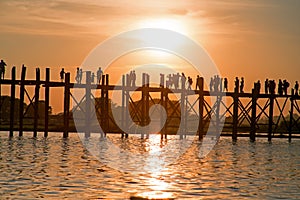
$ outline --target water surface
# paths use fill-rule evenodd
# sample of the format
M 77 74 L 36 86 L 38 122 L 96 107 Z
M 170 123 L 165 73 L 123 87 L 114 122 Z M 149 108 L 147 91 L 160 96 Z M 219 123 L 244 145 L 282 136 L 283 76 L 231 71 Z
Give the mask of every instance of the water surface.
M 35 139 L 29 133 L 20 138 L 16 137 L 9 139 L 6 133 L 0 132 L 0 199 L 27 199 L 38 198 L 57 199 L 61 198 L 72 199 L 76 198 L 87 199 L 99 199 L 103 198 L 120 199 L 126 199 L 132 196 L 167 197 L 171 196 L 177 199 L 246 199 L 250 198 L 257 199 L 297 199 L 300 195 L 300 140 L 293 140 L 291 144 L 284 139 L 273 139 L 272 143 L 268 143 L 266 139 L 259 138 L 255 143 L 249 142 L 248 138 L 239 138 L 237 142 L 233 143 L 230 138 L 221 138 L 212 151 L 204 158 L 198 158 L 200 142 L 196 142 L 179 159 L 160 170 L 148 171 L 136 173 L 130 173 L 130 167 L 126 172 L 117 170 L 108 166 L 101 162 L 86 150 L 77 134 L 70 134 L 69 139 L 63 139 L 60 133 L 52 133 L 46 139 L 41 136 Z M 142 140 L 134 137 L 122 140 L 119 135 L 109 136 L 117 145 L 129 151 L 141 154 L 146 153 L 149 149 L 154 148 L 158 150 L 163 147 L 162 142 L 155 143 L 146 139 Z M 92 137 L 87 143 L 98 143 L 99 137 Z M 178 139 L 174 137 L 165 142 L 171 143 Z M 119 158 L 110 158 L 115 161 Z M 128 160 L 128 163 L 136 161 Z M 123 168 L 127 167 L 125 162 Z

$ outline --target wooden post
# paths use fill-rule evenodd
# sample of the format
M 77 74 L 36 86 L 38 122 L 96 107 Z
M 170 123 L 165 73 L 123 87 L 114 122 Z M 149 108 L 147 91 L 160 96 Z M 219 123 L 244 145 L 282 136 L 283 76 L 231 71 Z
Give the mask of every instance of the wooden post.
M 289 130 L 288 128 L 289 134 L 289 142 L 291 142 L 292 135 L 293 123 L 293 117 L 294 101 L 294 96 L 295 92 L 294 94 L 294 89 L 292 89 L 292 97 L 290 98 L 291 104 L 290 114 L 289 125 Z
M 106 80 L 105 95 L 105 130 L 104 134 L 106 137 L 106 134 L 109 129 L 109 89 L 108 91 L 109 83 L 109 74 L 106 74 Z
M 100 103 L 101 103 L 100 107 L 101 111 L 100 122 L 103 133 L 101 133 L 101 137 L 104 137 L 106 129 L 105 124 L 106 123 L 105 120 L 106 120 L 105 117 L 105 82 L 106 76 L 104 75 L 102 75 L 101 82 L 102 80 L 101 87 L 101 99 Z
M 238 95 L 238 89 L 240 88 L 236 87 L 235 86 L 233 97 L 233 125 L 232 136 L 232 140 L 235 141 L 237 140 L 237 134 L 238 130 L 237 132 L 238 122 L 238 100 L 239 102 Z
M 13 137 L 14 126 L 15 110 L 15 88 L 16 80 L 15 82 L 16 78 L 16 67 L 13 67 L 11 73 L 12 73 L 11 78 L 12 81 L 11 86 L 11 94 L 10 111 L 10 130 L 9 137 Z M 1 98 L 1 93 L 0 96 Z
M 91 117 L 90 119 L 91 111 L 91 79 L 91 71 L 87 71 L 86 74 L 86 100 L 85 121 L 85 137 L 90 137 L 90 133 Z
M 140 124 L 143 128 L 145 125 L 145 119 L 146 121 L 145 116 L 146 116 L 145 111 L 146 113 L 145 104 L 146 104 L 145 97 L 145 83 L 146 85 L 145 80 L 145 73 L 142 73 L 142 92 L 141 103 L 142 107 L 141 110 L 142 108 L 141 115 L 141 124 Z M 143 140 L 144 136 L 144 132 L 141 132 L 141 137 Z
M 270 97 L 269 113 L 269 117 L 268 130 L 268 141 L 271 141 L 272 140 L 273 124 L 273 115 L 274 103 L 275 95 L 273 94 L 271 94 Z
M 220 94 L 216 96 L 217 100 L 216 113 L 216 136 L 217 138 L 215 139 L 219 139 L 219 138 L 221 134 L 220 132 L 222 132 L 222 130 L 220 130 L 220 103 L 222 100 L 221 92 L 218 91 L 217 94 Z
M 186 117 L 185 112 L 186 112 L 185 108 L 186 100 L 185 102 L 186 96 L 185 83 L 186 82 L 182 81 L 181 98 L 181 117 L 180 128 L 181 126 L 180 131 L 180 139 L 183 139 L 183 135 L 186 130 L 185 117 Z
M 161 90 L 161 95 L 160 99 L 161 99 L 160 103 L 163 108 L 164 106 L 164 94 L 165 96 L 164 91 L 163 85 L 161 85 L 162 89 Z M 161 120 L 161 139 L 163 139 L 163 135 L 165 134 L 165 124 L 163 124 L 163 120 Z M 165 108 L 166 112 L 167 112 L 167 111 Z M 163 110 L 160 111 L 163 112 Z M 162 117 L 162 114 L 161 115 Z
M 68 137 L 69 133 L 69 117 L 70 101 L 70 73 L 66 73 L 65 75 L 65 79 L 64 94 L 64 130 L 63 137 L 66 138 Z
M 44 137 L 47 137 L 48 136 L 48 132 L 49 116 L 49 99 L 50 95 L 49 94 L 50 90 L 49 86 L 50 78 L 50 68 L 46 68 L 46 72 L 45 89 L 45 111 L 44 111 L 45 113 L 44 130 L 45 128 L 44 133 Z
M 203 91 L 204 87 L 204 81 L 203 77 L 200 77 L 199 94 L 199 103 L 198 107 L 199 111 L 199 117 L 198 128 L 199 140 L 202 140 L 204 135 L 204 120 L 203 115 L 204 99 Z
M 126 133 L 124 130 L 125 128 L 125 80 L 126 82 L 125 77 L 125 75 L 122 75 L 122 96 L 121 94 L 122 98 L 121 96 L 122 102 L 121 118 L 121 128 L 122 134 L 121 132 L 121 136 L 123 139 Z
M 130 95 L 128 87 L 130 87 L 130 81 L 128 73 L 126 76 L 126 86 L 125 101 L 125 120 L 124 118 L 125 122 L 125 129 L 126 133 L 125 137 L 128 138 L 129 128 L 129 123 L 130 111 L 129 113 L 130 105 L 129 103 Z
M 166 116 L 167 114 L 166 119 L 166 121 L 164 127 L 164 128 L 165 139 L 167 139 L 167 135 L 168 131 L 167 133 L 168 123 L 168 112 L 169 108 L 168 110 L 169 102 L 168 93 L 169 89 L 168 88 L 164 88 L 164 106 L 166 110 Z
M 20 97 L 19 114 L 19 136 L 23 136 L 23 126 L 24 110 L 24 102 L 25 86 L 25 82 L 24 84 L 26 73 L 26 68 L 23 64 L 21 74 L 20 92 Z
M 36 68 L 36 77 L 35 94 L 34 111 L 34 124 L 33 137 L 37 137 L 38 120 L 39 119 L 38 112 L 39 97 L 40 81 L 40 69 L 38 68 Z
M 145 108 L 145 122 L 146 124 L 144 125 L 148 125 L 150 121 L 149 114 L 149 108 L 150 106 L 149 95 L 150 97 L 149 92 L 150 81 L 149 78 L 150 80 L 149 74 L 145 74 L 146 82 L 145 99 L 146 97 L 145 101 L 146 99 L 145 105 L 146 103 Z M 147 138 L 149 138 L 149 130 L 147 130 L 146 135 Z
M 250 141 L 253 142 L 255 141 L 256 137 L 256 112 L 257 100 L 258 92 L 256 88 L 252 89 L 252 99 L 251 112 L 252 110 L 251 115 L 251 122 L 250 137 Z

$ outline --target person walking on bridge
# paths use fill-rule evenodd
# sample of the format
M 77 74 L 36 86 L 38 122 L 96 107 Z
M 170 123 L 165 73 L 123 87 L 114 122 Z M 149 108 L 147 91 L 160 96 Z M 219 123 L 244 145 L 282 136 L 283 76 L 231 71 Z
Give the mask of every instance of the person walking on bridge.
M 0 66 L 0 80 L 3 79 L 4 81 L 5 71 L 5 67 L 7 66 L 5 62 L 2 60 L 1 59 Z
M 60 78 L 62 83 L 64 80 L 64 78 L 65 72 L 63 67 L 60 73 Z
M 244 77 L 241 78 L 240 88 L 240 92 L 243 93 L 244 93 Z
M 101 68 L 100 66 L 99 69 L 97 71 L 97 84 L 100 84 L 103 73 L 102 69 Z
M 228 92 L 228 79 L 226 78 L 224 78 L 224 91 Z

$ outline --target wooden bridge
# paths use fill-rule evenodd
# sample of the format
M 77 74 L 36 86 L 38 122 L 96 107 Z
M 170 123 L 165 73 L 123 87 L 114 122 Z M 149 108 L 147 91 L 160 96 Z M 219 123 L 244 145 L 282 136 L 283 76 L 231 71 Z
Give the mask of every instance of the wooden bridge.
M 40 80 L 40 69 L 36 68 L 36 80 L 26 80 L 26 67 L 22 66 L 21 80 L 16 80 L 16 68 L 12 68 L 10 80 L 0 80 L 0 96 L 2 84 L 10 87 L 10 112 L 9 119 L 4 119 L 0 113 L 0 131 L 8 131 L 11 138 L 16 130 L 21 137 L 24 131 L 32 131 L 35 138 L 38 132 L 43 132 L 46 138 L 49 131 L 63 132 L 63 137 L 68 137 L 69 132 L 76 131 L 84 131 L 87 138 L 92 133 L 98 132 L 102 137 L 109 133 L 119 133 L 124 137 L 128 137 L 128 134 L 133 133 L 130 129 L 133 123 L 143 127 L 150 123 L 149 110 L 152 105 L 158 104 L 165 108 L 168 112 L 166 121 L 160 133 L 162 138 L 172 132 L 174 124 L 181 123 L 176 127 L 181 138 L 190 133 L 191 124 L 197 125 L 197 131 L 200 141 L 208 131 L 221 132 L 221 136 L 231 136 L 234 141 L 239 137 L 249 137 L 251 141 L 255 141 L 256 137 L 266 137 L 270 142 L 272 138 L 288 138 L 289 142 L 293 138 L 300 138 L 300 113 L 299 102 L 300 98 L 292 89 L 291 95 L 261 94 L 255 86 L 250 93 L 241 93 L 237 87 L 231 92 L 212 92 L 204 90 L 204 80 L 200 77 L 200 88 L 196 90 L 188 90 L 183 82 L 180 89 L 173 89 L 167 88 L 163 85 L 156 87 L 150 87 L 150 75 L 142 73 L 142 85 L 138 87 L 132 87 L 127 76 L 123 75 L 122 80 L 122 85 L 109 85 L 109 74 L 102 75 L 101 84 L 92 84 L 91 79 L 91 71 L 86 71 L 86 80 L 84 84 L 70 83 L 70 73 L 66 73 L 64 82 L 56 82 L 50 81 L 50 69 L 46 68 L 46 80 Z M 64 95 L 61 99 L 64 106 L 62 120 L 62 125 L 55 128 L 49 128 L 50 90 L 54 87 L 60 87 L 64 89 Z M 119 120 L 123 130 L 117 128 L 116 120 L 111 114 L 109 97 L 111 91 L 120 91 L 122 104 L 120 108 L 121 117 Z M 24 122 L 28 109 L 24 109 L 24 102 L 26 96 L 33 111 L 33 115 L 29 122 L 31 126 L 24 127 Z M 71 127 L 70 122 L 74 121 L 73 114 L 80 111 L 83 115 L 81 127 Z M 80 101 L 71 94 L 75 88 L 81 88 L 85 90 L 84 95 Z M 39 112 L 41 100 L 44 100 L 44 110 L 45 116 L 41 119 Z M 92 128 L 95 118 L 100 123 L 101 130 Z M 130 94 L 139 92 L 141 97 L 139 101 L 134 100 Z M 31 86 L 35 87 L 33 98 L 26 89 Z M 19 104 L 16 106 L 16 87 L 19 87 Z M 93 91 L 97 89 L 100 93 L 100 98 L 95 98 Z M 175 100 L 169 97 L 175 94 L 181 98 Z M 70 100 L 73 100 L 74 107 L 70 110 Z M 40 90 L 44 89 L 44 97 L 40 97 Z M 4 105 L 0 98 L 0 112 Z M 142 138 L 149 133 L 141 132 Z M 160 98 L 153 98 L 154 94 Z M 17 106 L 19 112 L 15 111 Z

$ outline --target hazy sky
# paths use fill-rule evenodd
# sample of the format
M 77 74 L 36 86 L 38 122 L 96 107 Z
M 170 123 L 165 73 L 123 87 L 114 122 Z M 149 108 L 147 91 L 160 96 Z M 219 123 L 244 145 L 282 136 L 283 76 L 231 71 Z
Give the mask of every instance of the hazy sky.
M 183 1 L 165 0 L 140 1 L 126 0 L 121 1 L 89 0 L 0 0 L 0 11 L 0 58 L 5 60 L 9 67 L 15 65 L 19 68 L 23 62 L 29 67 L 29 73 L 34 71 L 34 67 L 50 66 L 54 74 L 64 65 L 69 70 L 75 70 L 76 66 L 80 66 L 87 54 L 98 44 L 108 38 L 121 32 L 144 27 L 166 28 L 180 32 L 192 38 L 205 48 L 217 65 L 223 75 L 232 79 L 236 76 L 245 76 L 246 82 L 246 89 L 252 87 L 252 81 L 263 80 L 267 77 L 276 79 L 280 78 L 289 79 L 293 86 L 295 80 L 299 80 L 300 70 L 300 28 L 299 24 L 300 14 L 300 0 L 229 0 L 225 1 L 217 0 L 204 1 L 198 0 Z M 51 77 L 57 80 L 56 74 Z M 130 64 L 135 64 L 132 60 Z

